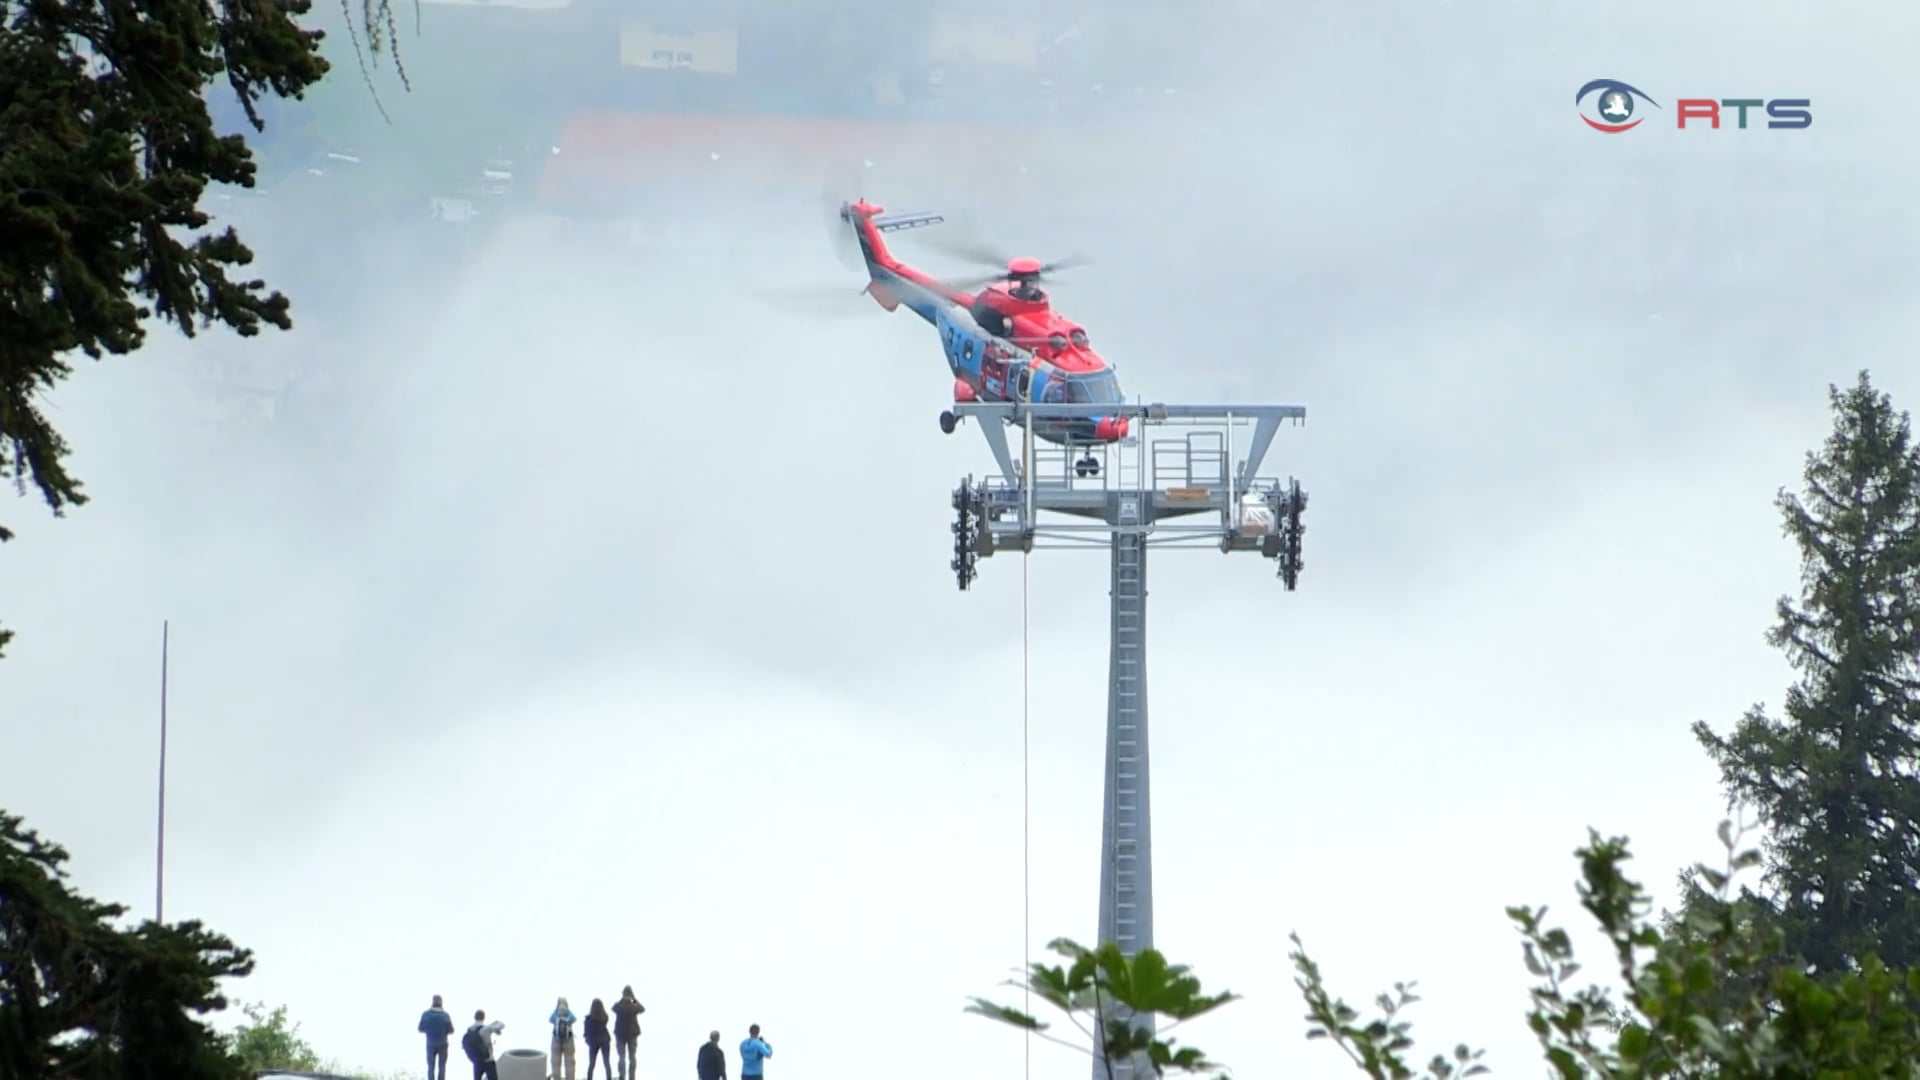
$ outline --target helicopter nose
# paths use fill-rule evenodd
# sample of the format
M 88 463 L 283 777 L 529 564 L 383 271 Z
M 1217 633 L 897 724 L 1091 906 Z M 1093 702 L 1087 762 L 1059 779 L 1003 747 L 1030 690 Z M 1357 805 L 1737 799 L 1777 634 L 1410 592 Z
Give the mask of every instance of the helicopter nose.
M 1128 430 L 1128 420 L 1123 417 L 1103 417 L 1096 423 L 1096 437 L 1102 441 L 1110 442 L 1117 441 L 1126 437 Z

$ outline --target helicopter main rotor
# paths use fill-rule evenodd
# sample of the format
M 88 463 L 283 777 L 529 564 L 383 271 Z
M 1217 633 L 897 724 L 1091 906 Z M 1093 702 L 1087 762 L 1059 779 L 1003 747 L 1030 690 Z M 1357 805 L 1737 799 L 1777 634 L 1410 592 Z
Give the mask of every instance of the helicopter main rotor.
M 951 283 L 959 288 L 975 289 L 1000 281 L 1022 279 L 1036 282 L 1049 279 L 1056 272 L 1090 264 L 1091 260 L 1083 255 L 1073 255 L 1056 261 L 1044 262 L 1030 257 L 1010 256 L 995 248 L 942 236 L 929 236 L 924 239 L 927 246 L 980 268 L 994 267 L 994 273 Z

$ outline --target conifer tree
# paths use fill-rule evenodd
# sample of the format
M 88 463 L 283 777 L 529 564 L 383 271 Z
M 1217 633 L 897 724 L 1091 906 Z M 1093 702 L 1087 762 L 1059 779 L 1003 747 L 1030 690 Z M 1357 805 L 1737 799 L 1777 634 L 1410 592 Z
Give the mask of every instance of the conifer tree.
M 1835 426 L 1821 450 L 1807 455 L 1802 496 L 1781 492 L 1777 500 L 1786 533 L 1801 552 L 1801 588 L 1798 600 L 1782 597 L 1768 641 L 1785 653 L 1798 674 L 1776 717 L 1756 705 L 1724 739 L 1700 722 L 1692 730 L 1719 768 L 1729 803 L 1753 807 L 1767 831 L 1764 889 L 1747 897 L 1757 918 L 1782 932 L 1787 959 L 1826 974 L 1855 970 L 1869 953 L 1895 968 L 1920 967 L 1920 452 L 1912 443 L 1910 420 L 1862 374 L 1851 389 L 1829 388 Z
M 250 337 L 265 324 L 290 329 L 289 301 L 260 282 L 231 276 L 254 256 L 231 229 L 212 230 L 199 201 L 208 184 L 252 185 L 256 166 L 242 136 L 217 137 L 204 90 L 217 79 L 231 87 L 258 128 L 256 102 L 264 95 L 298 96 L 327 73 L 318 32 L 298 25 L 311 0 L 187 0 L 134 4 L 119 0 L 0 0 L 0 476 L 38 495 L 55 514 L 86 501 L 79 482 L 66 470 L 67 443 L 41 407 L 40 396 L 69 375 L 72 357 L 131 353 L 143 345 L 150 317 L 189 333 L 218 324 Z
M 244 1080 L 251 1075 L 224 1038 L 201 1018 L 225 1007 L 220 981 L 250 974 L 252 955 L 197 923 L 118 925 L 126 909 L 94 901 L 71 890 L 65 879 L 66 852 L 24 827 L 20 818 L 0 811 L 0 1078 L 10 1080 Z

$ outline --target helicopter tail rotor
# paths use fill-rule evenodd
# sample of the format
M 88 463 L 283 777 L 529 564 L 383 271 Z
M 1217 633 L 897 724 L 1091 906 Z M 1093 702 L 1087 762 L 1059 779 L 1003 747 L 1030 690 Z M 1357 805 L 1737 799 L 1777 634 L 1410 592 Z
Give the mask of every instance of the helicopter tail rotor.
M 823 198 L 821 202 L 820 217 L 827 236 L 828 244 L 835 258 L 845 269 L 862 271 L 866 269 L 854 221 L 848 209 L 849 204 L 839 199 Z
M 818 199 L 822 224 L 827 233 L 829 245 L 838 261 L 847 269 L 863 271 L 867 268 L 860 247 L 855 223 L 849 210 L 850 203 L 863 197 L 867 170 L 871 168 L 871 161 L 847 161 L 834 162 L 824 171 Z
M 864 197 L 864 172 L 872 167 L 872 162 L 847 160 L 834 163 L 823 172 L 821 188 L 816 197 L 818 219 L 834 256 L 846 269 L 857 271 L 864 277 L 870 272 L 861 244 L 854 206 Z M 852 306 L 845 302 L 869 294 L 871 282 L 857 287 L 842 285 L 797 285 L 759 290 L 759 296 L 773 305 L 795 313 L 837 314 L 846 317 L 872 314 L 871 305 Z

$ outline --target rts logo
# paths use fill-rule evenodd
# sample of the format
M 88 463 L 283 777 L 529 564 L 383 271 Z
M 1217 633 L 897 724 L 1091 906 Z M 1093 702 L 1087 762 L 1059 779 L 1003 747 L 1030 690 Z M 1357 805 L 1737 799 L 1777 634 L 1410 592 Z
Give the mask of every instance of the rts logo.
M 1658 108 L 1658 104 L 1645 94 L 1628 84 L 1617 80 L 1601 78 L 1592 80 L 1581 87 L 1576 96 L 1576 108 L 1581 110 L 1584 100 L 1598 91 L 1598 119 L 1587 116 L 1583 110 L 1580 117 L 1593 129 L 1610 134 L 1625 132 L 1639 125 L 1646 117 L 1635 117 L 1635 98 L 1645 99 L 1648 104 Z
M 1813 121 L 1809 99 L 1730 98 L 1726 99 L 1679 99 L 1675 101 L 1677 129 L 1686 130 L 1689 120 L 1703 121 L 1714 130 L 1721 128 L 1722 110 L 1734 110 L 1738 129 L 1749 127 L 1749 110 L 1765 110 L 1768 129 L 1795 130 L 1809 128 Z M 1622 133 L 1640 125 L 1646 117 L 1637 115 L 1636 98 L 1657 109 L 1662 107 L 1642 91 L 1620 80 L 1600 78 L 1588 82 L 1577 91 L 1575 103 L 1583 121 L 1594 130 L 1610 134 Z M 1588 115 L 1586 101 L 1594 97 L 1596 115 Z

